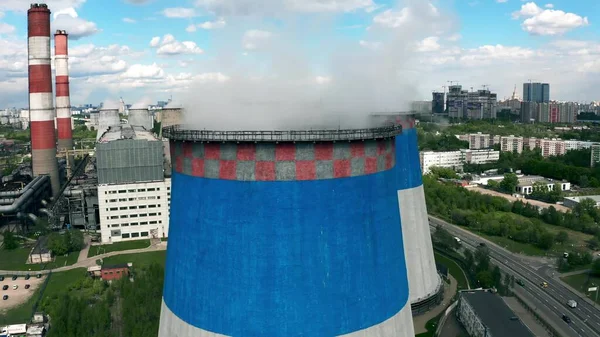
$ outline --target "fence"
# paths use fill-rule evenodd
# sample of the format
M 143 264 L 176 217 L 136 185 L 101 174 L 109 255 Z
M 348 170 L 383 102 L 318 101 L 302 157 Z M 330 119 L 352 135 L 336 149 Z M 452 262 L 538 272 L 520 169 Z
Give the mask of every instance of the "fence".
M 38 270 L 40 271 L 35 270 L 32 270 L 28 271 L 0 271 L 0 276 L 15 276 L 13 275 L 20 276 L 24 276 L 28 275 L 33 276 L 39 274 L 43 275 L 50 274 L 52 270 Z
M 453 311 L 458 304 L 458 301 L 456 301 L 450 305 L 445 311 L 444 314 L 438 322 L 438 323 L 434 336 L 439 336 L 444 325 L 446 321 L 449 316 Z
M 513 295 L 518 301 L 528 312 L 532 314 L 538 323 L 548 332 L 551 337 L 562 337 L 562 335 L 550 324 L 541 318 L 533 304 L 532 304 L 526 299 L 519 295 L 517 291 L 512 291 Z
M 50 279 L 52 274 L 52 270 L 47 273 L 47 276 L 44 281 L 39 290 L 39 293 L 37 298 L 32 308 L 32 310 L 29 321 L 31 322 L 35 313 L 36 313 L 41 300 L 42 300 L 45 290 Z
M 334 130 L 317 130 L 295 131 L 224 131 L 202 130 L 194 130 L 184 129 L 179 126 L 172 126 L 164 129 L 164 134 L 166 138 L 177 141 L 217 141 L 226 142 L 230 141 L 239 142 L 294 142 L 298 141 L 302 142 L 335 141 L 347 141 L 371 139 L 391 138 L 396 136 L 402 132 L 402 127 L 398 125 L 385 127 L 364 129 Z

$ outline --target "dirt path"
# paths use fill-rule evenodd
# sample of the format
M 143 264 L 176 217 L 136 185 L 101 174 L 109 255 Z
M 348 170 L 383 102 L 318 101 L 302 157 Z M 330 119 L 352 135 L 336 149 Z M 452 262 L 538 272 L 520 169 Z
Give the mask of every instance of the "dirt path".
M 86 260 L 88 255 L 89 250 L 91 246 L 91 238 L 88 236 L 84 236 L 84 242 L 85 246 L 80 252 L 77 263 L 78 262 L 80 262 Z
M 558 211 L 563 212 L 567 212 L 571 209 L 562 205 L 552 204 L 536 200 L 531 199 L 517 198 L 511 195 L 506 194 L 491 190 L 479 187 L 467 187 L 467 189 L 483 194 L 495 196 L 504 198 L 512 202 L 520 200 L 526 203 L 529 203 L 536 206 L 544 208 L 548 208 L 552 206 Z

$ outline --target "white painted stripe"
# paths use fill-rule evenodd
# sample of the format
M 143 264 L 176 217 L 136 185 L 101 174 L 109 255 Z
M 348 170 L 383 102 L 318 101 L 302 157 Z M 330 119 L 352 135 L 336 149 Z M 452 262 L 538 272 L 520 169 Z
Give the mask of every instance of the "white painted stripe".
M 51 61 L 49 57 L 48 59 L 30 59 L 28 64 L 31 65 L 51 65 Z
M 28 40 L 28 54 L 30 60 L 35 59 L 50 59 L 50 37 L 41 37 L 37 36 L 35 37 L 30 37 Z
M 402 310 L 392 317 L 377 325 L 355 332 L 343 335 L 341 337 L 415 337 L 410 305 L 407 304 Z M 163 300 L 162 304 L 159 331 L 158 337 L 228 337 L 228 336 L 204 330 L 189 324 L 177 317 L 168 307 Z
M 51 110 L 54 108 L 53 103 L 53 96 L 52 91 L 48 93 L 30 93 L 29 98 L 29 105 L 31 110 L 37 110 L 44 109 Z
M 68 96 L 57 96 L 56 99 L 56 108 L 63 108 L 70 107 L 70 97 Z
M 70 108 L 57 108 L 56 110 L 57 114 L 57 118 L 71 118 L 71 112 Z
M 53 121 L 54 119 L 54 111 L 55 110 L 52 109 L 48 110 L 30 110 L 31 122 L 40 121 Z
M 402 229 L 405 255 L 408 272 L 410 295 L 410 303 L 414 303 L 427 298 L 436 293 L 439 288 L 441 281 L 435 263 L 423 187 L 422 185 L 417 187 L 398 191 L 399 208 L 401 217 Z
M 58 56 L 56 56 L 55 61 L 55 75 L 58 76 L 67 76 L 69 75 L 68 68 L 68 61 L 66 57 L 64 58 L 58 58 Z

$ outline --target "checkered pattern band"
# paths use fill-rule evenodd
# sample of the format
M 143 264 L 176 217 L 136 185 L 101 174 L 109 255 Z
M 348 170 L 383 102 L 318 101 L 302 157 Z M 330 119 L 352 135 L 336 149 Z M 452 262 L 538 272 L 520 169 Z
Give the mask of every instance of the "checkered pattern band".
M 409 129 L 414 128 L 415 124 L 415 120 L 413 117 L 409 116 L 396 116 L 398 117 L 394 117 L 394 122 L 397 126 L 399 124 L 401 125 L 403 129 Z
M 187 175 L 215 179 L 246 181 L 287 181 L 332 179 L 367 175 L 391 169 L 395 164 L 395 139 L 376 140 L 347 142 L 302 143 L 207 143 L 171 141 L 170 148 L 175 171 Z

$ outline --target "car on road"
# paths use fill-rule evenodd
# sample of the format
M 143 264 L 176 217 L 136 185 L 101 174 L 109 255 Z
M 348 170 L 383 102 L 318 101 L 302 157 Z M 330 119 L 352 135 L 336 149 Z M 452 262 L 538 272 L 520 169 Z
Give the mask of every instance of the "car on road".
M 564 321 L 569 324 L 572 322 L 571 318 L 568 316 L 564 314 L 562 316 L 563 321 Z
M 30 284 L 26 284 L 24 288 L 27 289 L 31 288 L 30 287 Z
M 569 306 L 571 308 L 576 308 L 577 306 L 577 302 L 573 300 L 568 300 L 567 302 L 567 306 Z
M 548 283 L 547 282 L 543 282 L 539 285 L 543 288 L 548 288 Z
M 18 285 L 13 285 L 12 289 L 15 290 L 19 289 L 18 288 Z
M 3 300 L 8 300 L 8 295 L 4 295 L 3 298 Z
M 482 247 L 486 247 L 486 244 L 482 242 L 478 244 L 480 245 L 478 246 Z
M 17 280 L 18 276 L 17 275 L 13 275 L 12 278 L 13 282 L 15 280 Z
M 524 281 L 521 279 L 517 279 L 516 283 L 521 286 L 524 287 L 525 285 Z
M 454 237 L 454 239 L 459 245 L 461 243 L 461 239 L 457 237 Z
M 8 289 L 8 285 L 4 285 L 2 288 L 2 290 L 7 290 Z

